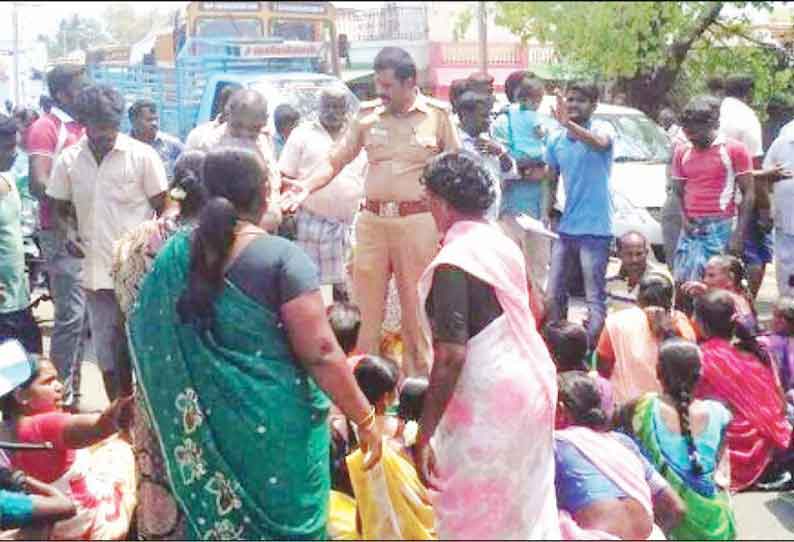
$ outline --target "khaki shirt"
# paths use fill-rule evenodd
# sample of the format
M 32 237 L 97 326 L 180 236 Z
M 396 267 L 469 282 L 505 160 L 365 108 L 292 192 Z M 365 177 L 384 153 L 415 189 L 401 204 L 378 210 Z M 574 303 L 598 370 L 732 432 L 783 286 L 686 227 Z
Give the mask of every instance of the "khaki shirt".
M 114 285 L 111 276 L 113 246 L 116 241 L 144 222 L 154 217 L 154 210 L 149 203 L 151 199 L 167 190 L 168 184 L 165 168 L 157 152 L 151 146 L 119 133 L 113 148 L 98 165 L 85 137 L 62 152 L 55 163 L 46 194 L 56 200 L 71 201 L 76 209 L 79 234 L 85 246 L 85 257 L 83 265 L 83 286 L 89 290 L 113 289 Z
M 366 150 L 369 165 L 364 185 L 364 193 L 367 198 L 378 201 L 416 201 L 422 198 L 423 190 L 419 180 L 426 163 L 431 158 L 443 152 L 460 150 L 459 136 L 451 121 L 447 106 L 443 103 L 418 93 L 414 105 L 406 113 L 395 116 L 379 103 L 373 108 L 364 109 L 352 123 L 342 140 L 333 150 L 330 157 L 331 164 L 337 170 L 354 159 L 362 149 Z

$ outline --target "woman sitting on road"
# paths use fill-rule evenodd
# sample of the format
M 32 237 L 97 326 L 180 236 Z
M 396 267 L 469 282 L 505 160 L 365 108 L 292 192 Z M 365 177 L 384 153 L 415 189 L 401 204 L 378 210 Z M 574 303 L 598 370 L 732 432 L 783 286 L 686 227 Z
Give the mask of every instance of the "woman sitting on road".
M 563 539 L 663 539 L 655 523 L 667 533 L 677 525 L 684 511 L 683 504 L 669 485 L 648 462 L 634 442 L 624 434 L 607 431 L 607 420 L 600 406 L 601 399 L 594 381 L 583 372 L 571 371 L 559 375 L 559 396 L 555 436 L 556 488 L 561 530 Z
M 624 418 L 626 428 L 642 445 L 653 465 L 667 480 L 686 504 L 686 511 L 679 525 L 667 533 L 670 538 L 681 540 L 732 540 L 736 538 L 736 524 L 728 493 L 730 485 L 730 469 L 726 439 L 726 430 L 732 416 L 729 410 L 719 401 L 693 399 L 693 394 L 701 373 L 701 354 L 696 344 L 675 337 L 664 342 L 659 351 L 658 375 L 663 387 L 663 394 L 649 393 L 627 407 Z
M 131 420 L 132 397 L 118 399 L 100 414 L 70 414 L 62 411 L 64 388 L 53 365 L 49 360 L 43 358 L 36 361 L 31 377 L 1 399 L 3 418 L 10 421 L 12 437 L 22 443 L 39 444 L 49 442 L 55 447 L 51 450 L 14 451 L 11 455 L 11 465 L 28 475 L 49 484 L 75 502 L 77 515 L 54 524 L 49 538 L 60 540 L 122 540 L 127 536 L 136 502 L 135 471 L 134 459 L 130 445 L 114 435 Z
M 757 317 L 752 297 L 748 289 L 747 284 L 745 267 L 741 260 L 731 255 L 719 255 L 711 258 L 706 265 L 702 282 L 694 281 L 685 282 L 681 287 L 681 292 L 691 300 L 696 299 L 712 289 L 720 289 L 730 292 L 736 306 L 737 313 L 742 320 L 744 326 L 749 329 L 755 326 Z
M 697 332 L 701 338 L 702 366 L 701 378 L 694 392 L 697 398 L 716 399 L 728 405 L 734 416 L 727 430 L 727 445 L 730 450 L 731 491 L 739 491 L 747 488 L 759 479 L 777 451 L 788 449 L 791 439 L 792 427 L 786 419 L 785 401 L 770 355 L 744 327 L 738 325 L 734 295 L 724 290 L 713 290 L 696 299 L 694 320 Z M 734 337 L 739 339 L 738 346 L 733 344 Z
M 665 339 L 676 336 L 695 341 L 695 334 L 685 314 L 672 309 L 674 289 L 671 279 L 660 273 L 648 273 L 640 280 L 638 294 L 638 306 L 621 310 L 608 315 L 597 346 L 598 366 L 599 373 L 613 383 L 616 405 L 622 405 L 650 391 L 662 391 L 657 377 L 657 365 L 659 345 Z

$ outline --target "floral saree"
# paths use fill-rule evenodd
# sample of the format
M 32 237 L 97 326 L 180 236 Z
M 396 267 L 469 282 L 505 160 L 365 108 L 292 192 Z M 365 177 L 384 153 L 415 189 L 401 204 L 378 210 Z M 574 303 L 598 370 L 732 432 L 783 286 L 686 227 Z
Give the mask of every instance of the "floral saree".
M 318 539 L 325 538 L 330 486 L 328 458 L 329 434 L 326 422 L 329 400 L 295 360 L 278 315 L 251 299 L 229 281 L 215 303 L 215 318 L 210 330 L 203 334 L 190 324 L 181 324 L 175 306 L 187 283 L 190 254 L 190 234 L 180 231 L 169 240 L 141 285 L 139 295 L 128 318 L 128 333 L 135 371 L 152 428 L 160 442 L 172 492 L 186 519 L 186 539 Z

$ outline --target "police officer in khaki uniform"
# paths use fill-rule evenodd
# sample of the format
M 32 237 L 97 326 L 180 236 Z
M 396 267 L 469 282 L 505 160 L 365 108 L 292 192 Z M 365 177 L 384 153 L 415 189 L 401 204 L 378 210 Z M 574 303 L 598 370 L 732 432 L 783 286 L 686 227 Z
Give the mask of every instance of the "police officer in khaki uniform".
M 447 106 L 421 94 L 416 85 L 416 66 L 409 54 L 401 48 L 387 47 L 380 51 L 374 60 L 375 82 L 379 98 L 374 104 L 366 104 L 326 162 L 320 164 L 308 178 L 297 181 L 298 187 L 283 198 L 284 211 L 294 211 L 309 194 L 328 184 L 342 168 L 356 157 L 362 148 L 366 150 L 369 165 L 364 187 L 365 199 L 357 220 L 353 264 L 353 293 L 362 315 L 358 347 L 360 352 L 377 353 L 378 349 L 388 282 L 394 272 L 399 294 L 402 314 L 403 368 L 405 376 L 427 376 L 431 352 L 427 337 L 420 328 L 417 286 L 420 276 L 437 252 L 439 237 L 419 180 L 427 160 L 442 152 L 459 150 L 460 145 L 457 133 L 451 122 Z

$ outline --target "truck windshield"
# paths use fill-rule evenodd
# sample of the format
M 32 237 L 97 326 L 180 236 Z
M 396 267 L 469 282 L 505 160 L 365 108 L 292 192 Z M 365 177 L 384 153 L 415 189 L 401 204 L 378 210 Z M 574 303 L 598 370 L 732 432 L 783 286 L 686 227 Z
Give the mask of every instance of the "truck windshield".
M 256 19 L 236 18 L 201 18 L 197 20 L 196 36 L 204 38 L 241 38 L 246 39 L 263 37 L 263 29 L 262 22 Z
M 316 35 L 314 23 L 310 21 L 300 21 L 284 19 L 275 19 L 270 21 L 270 36 L 280 38 L 287 40 L 308 41 L 320 41 Z
M 301 120 L 317 120 L 321 91 L 325 88 L 333 86 L 341 90 L 347 95 L 350 111 L 354 113 L 358 110 L 359 101 L 346 85 L 335 79 L 309 80 L 295 78 L 297 79 L 285 79 L 277 81 L 265 81 L 252 85 L 253 88 L 263 94 L 267 100 L 269 111 L 274 111 L 277 106 L 283 104 L 288 104 L 294 107 L 301 115 Z

